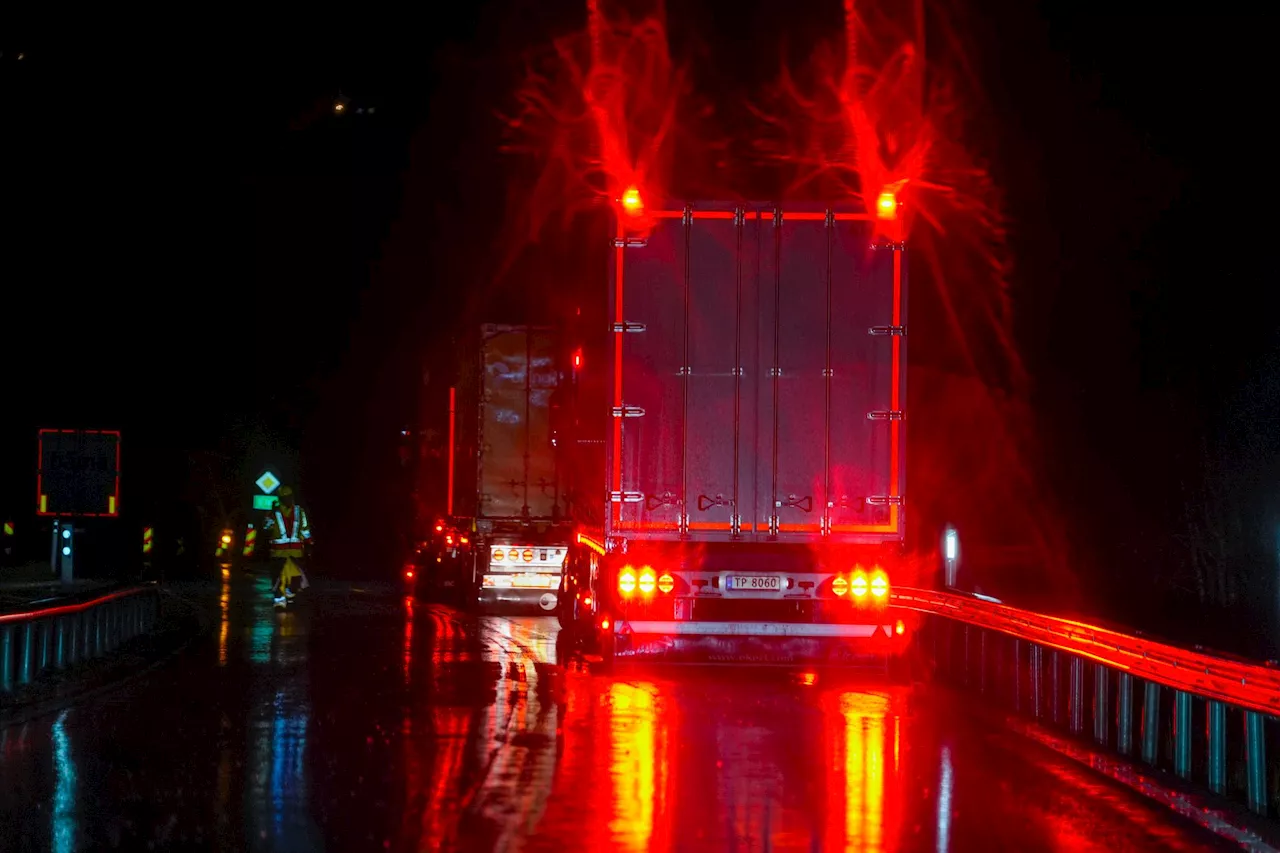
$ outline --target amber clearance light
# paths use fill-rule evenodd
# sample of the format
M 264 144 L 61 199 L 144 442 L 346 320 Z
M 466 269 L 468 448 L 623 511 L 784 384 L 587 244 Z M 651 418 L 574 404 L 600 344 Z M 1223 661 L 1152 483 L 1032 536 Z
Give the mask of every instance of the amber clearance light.
M 865 572 L 859 568 L 854 571 L 850 585 L 852 595 L 856 598 L 862 598 L 866 596 L 868 589 L 868 580 Z
M 626 189 L 619 200 L 625 212 L 631 216 L 638 216 L 642 214 L 644 207 L 642 198 L 638 189 L 634 186 Z
M 664 594 L 670 594 L 674 588 L 674 580 L 671 574 L 664 572 L 658 579 L 657 583 L 658 589 Z
M 896 219 L 898 212 L 898 203 L 896 195 L 893 191 L 886 189 L 879 194 L 876 205 L 878 218 L 882 220 L 892 220 Z
M 631 595 L 636 590 L 636 576 L 634 572 L 630 567 L 626 567 L 620 572 L 618 580 L 618 590 L 625 596 Z

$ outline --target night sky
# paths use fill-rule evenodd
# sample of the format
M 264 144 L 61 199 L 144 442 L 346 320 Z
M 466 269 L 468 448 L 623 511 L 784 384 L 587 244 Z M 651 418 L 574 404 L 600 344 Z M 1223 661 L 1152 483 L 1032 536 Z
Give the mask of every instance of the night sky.
M 421 368 L 447 369 L 458 319 L 488 320 L 520 288 L 492 282 L 508 197 L 497 112 L 509 106 L 525 48 L 579 23 L 578 4 L 508 3 L 421 21 L 414 16 L 376 20 L 354 9 L 329 20 L 225 20 L 159 37 L 154 22 L 85 21 L 70 35 L 49 27 L 7 29 L 0 37 L 5 146 L 3 292 L 0 307 L 1 508 L 27 513 L 35 427 L 42 425 L 120 426 L 134 455 L 136 504 L 175 489 L 190 450 L 222 447 L 248 427 L 303 450 L 302 479 L 319 516 L 340 519 L 344 537 L 370 530 L 387 510 L 381 487 L 394 469 L 394 434 L 417 415 Z M 1277 344 L 1267 202 L 1275 198 L 1268 107 L 1270 28 L 1264 19 L 1088 14 L 1081 5 L 1002 2 L 956 17 L 988 102 L 974 105 L 969 130 L 1008 196 L 1018 337 L 1047 448 L 1047 476 L 1094 576 L 1176 580 L 1188 557 L 1186 507 L 1211 487 L 1231 494 L 1234 560 L 1252 597 L 1275 601 L 1276 478 Z M 700 2 L 675 5 L 672 40 L 695 58 L 704 97 L 749 86 L 734 65 L 776 66 L 778 33 L 801 34 L 813 21 L 788 24 L 768 4 Z M 350 109 L 335 117 L 331 105 L 341 95 Z

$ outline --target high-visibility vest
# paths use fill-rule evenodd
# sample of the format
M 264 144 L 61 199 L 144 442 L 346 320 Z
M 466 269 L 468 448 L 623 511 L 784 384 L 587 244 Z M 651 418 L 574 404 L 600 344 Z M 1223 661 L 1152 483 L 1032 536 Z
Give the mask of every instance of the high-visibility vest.
M 303 543 L 312 538 L 308 519 L 302 507 L 295 505 L 293 512 L 287 519 L 279 508 L 273 514 L 273 527 L 270 545 L 273 554 L 285 556 L 301 556 Z

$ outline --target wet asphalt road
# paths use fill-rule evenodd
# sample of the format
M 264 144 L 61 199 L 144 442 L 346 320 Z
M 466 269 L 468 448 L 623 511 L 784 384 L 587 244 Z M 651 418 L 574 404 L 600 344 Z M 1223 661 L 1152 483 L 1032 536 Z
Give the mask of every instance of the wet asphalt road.
M 53 715 L 0 729 L 0 850 L 182 849 L 287 851 L 576 850 L 1226 850 L 1231 847 L 1077 764 L 976 721 L 927 688 L 774 673 L 735 670 L 595 673 L 577 664 L 557 665 L 555 620 L 539 617 L 474 616 L 369 589 L 317 584 L 290 613 L 273 613 L 266 578 L 237 577 L 208 593 L 216 626 L 213 638 L 139 680 Z

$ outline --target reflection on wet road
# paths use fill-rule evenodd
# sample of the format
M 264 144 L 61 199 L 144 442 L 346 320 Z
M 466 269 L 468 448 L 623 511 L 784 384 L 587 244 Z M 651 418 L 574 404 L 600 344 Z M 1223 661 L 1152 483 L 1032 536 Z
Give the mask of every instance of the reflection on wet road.
M 317 584 L 295 611 L 274 612 L 265 579 L 236 577 L 207 593 L 216 627 L 208 641 L 137 682 L 49 717 L 0 729 L 0 808 L 5 850 L 170 849 L 299 851 L 430 850 L 1039 850 L 1220 850 L 1218 841 L 1072 762 L 982 725 L 933 690 L 783 673 L 763 675 L 735 670 L 621 671 L 609 676 L 557 661 L 555 621 L 541 617 L 476 616 L 367 589 Z

